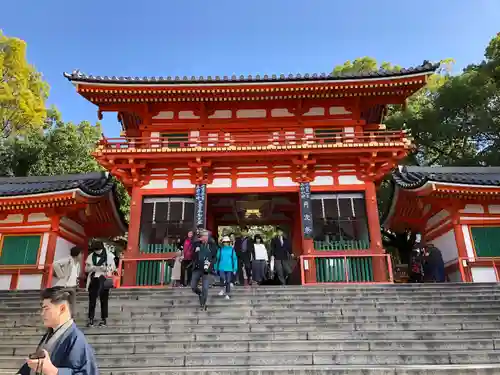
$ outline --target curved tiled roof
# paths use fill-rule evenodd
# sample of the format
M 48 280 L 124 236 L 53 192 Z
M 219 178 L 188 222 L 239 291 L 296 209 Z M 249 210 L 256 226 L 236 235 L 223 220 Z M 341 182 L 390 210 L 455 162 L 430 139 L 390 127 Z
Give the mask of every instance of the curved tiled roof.
M 400 187 L 404 189 L 415 189 L 424 186 L 428 181 L 433 182 L 470 185 L 500 186 L 500 167 L 428 167 L 408 166 L 406 167 L 401 167 L 394 172 L 392 177 L 395 183 Z
M 76 70 L 71 73 L 63 73 L 68 80 L 76 82 L 119 84 L 198 84 L 237 83 L 260 82 L 264 83 L 283 82 L 324 81 L 336 81 L 356 79 L 393 78 L 422 73 L 432 73 L 439 67 L 439 63 L 431 63 L 425 60 L 422 65 L 396 71 L 388 71 L 383 69 L 373 72 L 349 73 L 329 73 L 315 74 L 263 75 L 249 76 L 239 75 L 226 76 L 188 77 L 173 76 L 163 77 L 128 77 L 106 76 L 98 76 L 88 75 L 78 70 Z
M 0 178 L 0 197 L 3 197 L 41 194 L 55 192 L 59 192 L 76 189 L 80 189 L 83 193 L 93 196 L 101 196 L 111 191 L 114 187 L 114 183 L 108 173 L 102 172 L 94 172 L 96 173 L 65 175 L 57 176 L 40 176 L 18 177 L 4 177 Z

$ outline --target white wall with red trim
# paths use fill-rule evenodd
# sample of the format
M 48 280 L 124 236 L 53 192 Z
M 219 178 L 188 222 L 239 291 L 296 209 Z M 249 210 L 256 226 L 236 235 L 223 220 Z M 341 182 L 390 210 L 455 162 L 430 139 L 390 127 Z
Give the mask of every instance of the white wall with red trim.
M 2 237 L 8 235 L 41 235 L 41 242 L 37 256 L 37 262 L 35 265 L 13 266 L 4 266 L 0 265 L 0 290 L 8 290 L 12 289 L 21 290 L 38 290 L 42 288 L 43 272 L 51 264 L 46 264 L 49 257 L 49 251 L 54 251 L 54 261 L 63 258 L 70 254 L 70 249 L 78 242 L 83 243 L 86 239 L 85 233 L 82 227 L 76 223 L 63 216 L 60 221 L 65 226 L 60 226 L 60 235 L 56 235 L 52 230 L 51 223 L 51 218 L 47 217 L 44 213 L 32 213 L 30 214 L 10 214 L 0 221 L 0 244 L 2 244 Z M 49 239 L 51 234 L 56 236 L 54 249 L 49 249 Z

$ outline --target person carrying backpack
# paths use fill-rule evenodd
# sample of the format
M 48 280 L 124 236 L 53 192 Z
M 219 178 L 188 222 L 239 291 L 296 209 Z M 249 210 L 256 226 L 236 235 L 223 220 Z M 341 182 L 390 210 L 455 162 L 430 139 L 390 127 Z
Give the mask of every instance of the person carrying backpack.
M 225 296 L 226 299 L 230 299 L 231 283 L 233 279 L 233 275 L 237 273 L 238 267 L 238 259 L 236 253 L 234 249 L 231 245 L 231 241 L 228 236 L 224 236 L 222 240 L 222 246 L 217 252 L 215 263 L 215 268 L 218 272 L 220 277 L 221 284 L 223 285 L 223 289 L 220 291 L 219 296 Z

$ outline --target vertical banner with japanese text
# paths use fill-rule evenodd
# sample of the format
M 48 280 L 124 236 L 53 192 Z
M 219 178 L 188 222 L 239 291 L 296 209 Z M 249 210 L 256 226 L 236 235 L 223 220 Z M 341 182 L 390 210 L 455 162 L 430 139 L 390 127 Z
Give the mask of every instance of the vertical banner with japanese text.
M 314 234 L 313 231 L 312 209 L 311 198 L 311 193 L 310 186 L 309 182 L 301 182 L 300 185 L 300 196 L 302 229 L 303 231 L 303 238 L 308 239 L 312 239 Z
M 206 184 L 198 184 L 195 188 L 195 223 L 197 228 L 201 226 L 205 229 L 206 223 Z

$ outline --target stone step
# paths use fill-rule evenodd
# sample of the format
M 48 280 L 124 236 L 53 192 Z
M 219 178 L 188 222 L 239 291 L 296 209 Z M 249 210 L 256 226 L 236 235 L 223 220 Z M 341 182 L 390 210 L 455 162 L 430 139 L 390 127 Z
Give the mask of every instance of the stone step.
M 339 316 L 344 320 L 360 317 L 365 320 L 369 317 L 378 318 L 382 320 L 396 320 L 404 315 L 413 320 L 417 317 L 427 316 L 437 319 L 442 315 L 455 317 L 459 315 L 468 320 L 471 316 L 491 318 L 496 315 L 499 309 L 477 309 L 473 308 L 453 309 L 428 309 L 424 308 L 416 309 L 385 309 L 381 308 L 361 309 L 355 308 L 349 309 L 321 308 L 301 306 L 299 307 L 273 310 L 269 309 L 234 310 L 209 308 L 209 311 L 200 311 L 196 309 L 184 310 L 182 315 L 178 315 L 176 310 L 170 311 L 164 311 L 134 312 L 109 310 L 109 321 L 134 321 L 139 319 L 144 321 L 163 320 L 191 320 L 201 318 L 211 318 L 230 319 L 278 317 L 288 318 L 292 317 L 332 317 L 336 320 Z M 17 313 L 0 314 L 0 325 L 9 324 L 13 321 L 36 323 L 39 319 L 39 312 L 30 312 L 25 314 Z M 87 311 L 78 311 L 73 317 L 78 321 L 85 321 L 87 317 Z M 98 309 L 96 317 L 100 317 Z
M 382 365 L 415 365 L 482 364 L 486 363 L 493 364 L 500 364 L 500 351 L 482 351 L 452 352 L 424 351 L 420 352 L 374 351 L 361 352 L 357 351 L 330 352 L 303 352 L 295 351 L 293 352 L 211 353 L 189 353 L 189 355 L 171 353 L 159 355 L 155 354 L 135 354 L 130 356 L 116 355 L 97 355 L 97 360 L 101 369 L 109 367 L 154 367 L 159 366 L 163 367 L 174 366 L 194 367 L 205 366 L 244 366 L 285 365 L 363 365 L 368 366 L 373 364 Z M 17 369 L 23 363 L 23 359 L 13 360 L 13 356 L 0 356 L 0 369 Z
M 131 333 L 127 334 L 104 333 L 100 330 L 96 331 L 90 330 L 85 333 L 87 338 L 92 345 L 99 344 L 169 342 L 200 342 L 231 341 L 279 341 L 310 340 L 314 341 L 325 340 L 366 340 L 370 341 L 397 340 L 425 340 L 429 341 L 436 340 L 496 340 L 500 340 L 500 332 L 494 330 L 472 331 L 356 331 L 316 331 L 300 332 L 294 331 L 272 332 L 261 332 L 207 333 L 186 333 L 182 332 L 169 334 L 148 333 L 148 335 Z M 40 340 L 42 332 L 34 332 L 30 335 L 19 336 L 12 332 L 8 335 L 2 334 L 3 342 L 8 342 L 10 346 L 36 346 Z
M 271 301 L 264 304 L 242 304 L 235 301 L 226 301 L 218 296 L 210 299 L 210 312 L 242 314 L 250 312 L 263 313 L 281 311 L 336 311 L 344 315 L 355 314 L 362 312 L 371 312 L 367 315 L 380 312 L 395 313 L 413 311 L 421 313 L 433 313 L 437 310 L 467 314 L 481 313 L 489 310 L 498 311 L 500 307 L 500 301 L 484 303 L 480 302 L 465 304 L 458 302 L 454 303 L 444 302 L 440 304 L 427 304 L 415 303 L 393 304 L 367 303 L 363 305 L 357 304 L 338 303 L 333 301 L 317 303 L 313 305 L 305 305 L 297 301 L 278 304 Z M 168 315 L 178 311 L 179 306 L 166 305 L 134 305 L 126 306 L 109 303 L 110 314 L 126 316 L 143 314 Z M 0 316 L 17 316 L 22 315 L 40 315 L 40 305 L 36 306 L 0 308 Z M 88 311 L 87 304 L 79 304 L 76 310 L 77 315 Z M 194 310 L 184 311 L 188 314 L 199 313 L 195 300 L 190 306 Z
M 388 367 L 376 366 L 365 367 L 352 365 L 348 367 L 342 366 L 296 366 L 292 367 L 280 366 L 264 366 L 243 368 L 239 367 L 223 368 L 219 367 L 215 368 L 206 367 L 200 368 L 165 368 L 135 369 L 131 368 L 123 370 L 117 369 L 110 369 L 110 372 L 100 372 L 104 375 L 151 375 L 163 374 L 168 375 L 172 374 L 183 375 L 291 375 L 494 375 L 498 374 L 500 370 L 500 366 L 493 364 L 487 364 L 485 365 L 449 365 L 445 366 L 441 365 L 437 366 L 428 365 Z
M 494 289 L 500 289 L 499 283 L 442 283 L 440 284 L 369 284 L 317 285 L 310 285 L 306 287 L 298 285 L 280 286 L 252 286 L 252 289 L 268 291 L 272 291 L 286 289 L 292 292 L 304 290 L 305 287 L 308 290 L 324 290 L 347 291 L 380 291 L 415 290 L 446 290 L 450 289 L 455 290 L 464 290 L 483 289 L 487 290 Z M 122 288 L 116 291 L 125 294 L 135 293 L 144 294 L 142 293 L 153 294 L 163 292 L 176 292 L 181 291 L 186 288 L 173 288 L 166 286 L 167 287 L 154 289 L 134 288 Z M 37 295 L 41 292 L 38 290 L 20 290 L 14 291 L 0 290 L 0 297 L 7 295 L 16 295 L 20 294 L 33 295 Z M 235 289 L 242 289 L 245 287 L 236 286 Z M 79 292 L 84 291 L 80 287 Z
M 344 316 L 325 312 L 317 315 L 289 312 L 291 313 L 271 316 L 253 316 L 249 317 L 233 316 L 227 316 L 221 317 L 216 314 L 194 317 L 190 318 L 162 317 L 147 319 L 130 319 L 112 318 L 108 319 L 108 323 L 112 325 L 142 326 L 147 325 L 185 325 L 189 324 L 208 325 L 216 324 L 222 320 L 230 325 L 241 324 L 265 324 L 269 325 L 290 324 L 314 324 L 337 323 L 356 323 L 409 322 L 423 322 L 470 323 L 479 320 L 493 322 L 499 322 L 499 315 L 495 314 L 478 314 L 472 315 L 450 314 L 416 315 L 408 315 L 396 316 L 392 315 L 350 316 Z M 28 327 L 39 324 L 39 318 L 35 317 L 30 318 L 26 317 L 18 318 L 0 318 L 0 327 Z M 81 326 L 85 325 L 85 319 L 75 320 Z
M 492 330 L 500 330 L 500 321 L 494 322 L 475 321 L 471 323 L 454 323 L 442 322 L 438 323 L 426 322 L 404 322 L 350 323 L 335 323 L 299 324 L 232 324 L 216 323 L 208 325 L 187 324 L 183 325 L 178 324 L 166 325 L 152 325 L 136 323 L 119 326 L 97 327 L 89 328 L 79 325 L 84 333 L 94 333 L 107 334 L 120 333 L 124 334 L 167 333 L 222 333 L 255 332 L 286 332 L 290 331 L 305 332 L 332 331 L 351 332 L 378 331 L 382 332 L 407 330 L 414 331 L 425 331 L 434 330 L 439 332 L 446 331 L 465 331 Z M 43 331 L 38 324 L 33 324 L 25 327 L 0 328 L 1 334 L 23 336 L 37 333 L 41 335 Z
M 233 301 L 237 301 L 251 303 L 259 303 L 263 301 L 271 301 L 282 302 L 302 300 L 305 301 L 319 301 L 323 300 L 341 302 L 363 302 L 370 301 L 389 302 L 401 300 L 404 301 L 463 301 L 500 300 L 500 291 L 496 292 L 468 292 L 438 293 L 434 292 L 425 294 L 413 293 L 402 294 L 390 293 L 382 293 L 380 294 L 368 293 L 364 295 L 344 295 L 332 293 L 319 293 L 290 294 L 284 289 L 282 294 L 259 295 L 247 294 L 240 294 L 232 293 L 232 297 Z M 113 290 L 110 295 L 110 302 L 115 301 L 122 304 L 129 304 L 139 300 L 142 301 L 147 301 L 152 304 L 158 304 L 167 303 L 175 305 L 182 305 L 190 302 L 196 298 L 192 292 L 186 290 L 184 293 L 177 295 L 157 295 L 141 294 L 130 296 L 124 296 L 118 295 Z M 39 305 L 39 297 L 16 296 L 1 298 L 2 302 L 13 307 L 17 305 L 23 307 L 27 305 Z M 76 302 L 85 304 L 88 300 L 88 296 L 86 292 L 77 298 Z M 208 295 L 215 296 L 221 290 L 219 289 L 211 289 Z
M 448 340 L 395 340 L 391 341 L 383 340 L 313 340 L 265 341 L 215 341 L 181 342 L 157 341 L 153 342 L 131 343 L 95 344 L 93 347 L 98 355 L 130 355 L 188 353 L 252 353 L 286 351 L 314 352 L 327 351 L 335 352 L 356 351 L 361 355 L 365 355 L 369 351 L 410 351 L 414 354 L 418 351 L 489 351 L 500 349 L 500 340 L 470 340 L 466 341 Z M 35 349 L 30 345 L 14 345 L 10 344 L 0 344 L 0 356 L 13 356 L 25 358 Z
M 100 373 L 104 375 L 200 375 L 497 375 L 500 371 L 500 365 L 492 364 L 478 364 L 476 365 L 423 365 L 413 366 L 409 365 L 391 366 L 358 366 L 354 365 L 346 366 L 317 365 L 305 366 L 272 366 L 244 367 L 240 366 L 234 367 L 223 367 L 219 366 L 215 367 L 206 366 L 202 367 L 160 367 L 138 368 L 108 368 Z M 0 374 L 5 374 L 12 375 L 12 370 L 0 370 Z
M 304 288 L 299 291 L 294 292 L 284 288 L 280 290 L 270 291 L 261 291 L 257 288 L 242 289 L 234 289 L 231 294 L 236 298 L 298 298 L 314 296 L 318 297 L 323 296 L 342 298 L 355 298 L 370 297 L 375 298 L 382 297 L 409 297 L 460 296 L 487 295 L 498 296 L 500 293 L 500 288 L 492 290 L 459 290 L 447 289 L 425 290 L 420 291 L 410 290 L 394 291 L 396 290 L 384 291 L 362 291 L 356 292 L 327 290 L 317 290 Z M 163 292 L 151 293 L 133 293 L 126 294 L 122 293 L 118 290 L 112 290 L 110 294 L 124 300 L 141 298 L 156 299 L 181 298 L 190 296 L 192 293 L 190 289 L 186 288 L 181 291 L 176 293 Z M 12 301 L 32 300 L 36 300 L 40 298 L 39 294 L 34 295 L 26 294 L 14 294 L 6 296 L 0 296 L 0 299 L 8 299 Z M 78 299 L 85 299 L 87 293 L 84 291 L 78 293 Z M 210 289 L 211 293 L 220 290 L 220 287 Z

